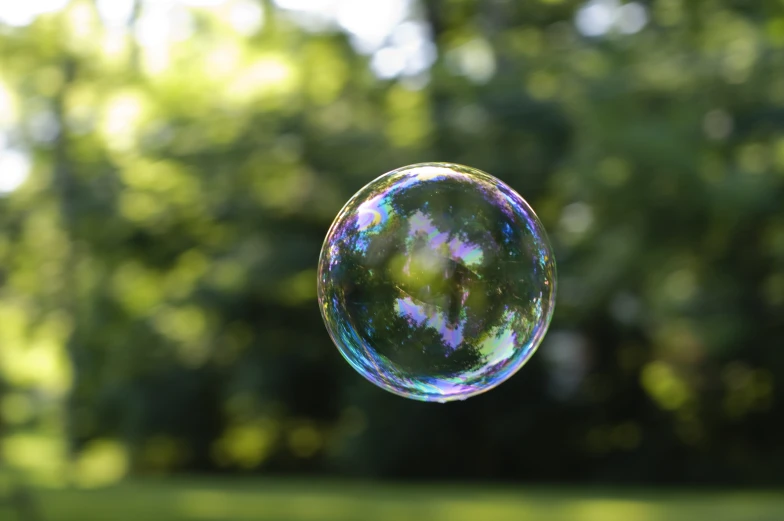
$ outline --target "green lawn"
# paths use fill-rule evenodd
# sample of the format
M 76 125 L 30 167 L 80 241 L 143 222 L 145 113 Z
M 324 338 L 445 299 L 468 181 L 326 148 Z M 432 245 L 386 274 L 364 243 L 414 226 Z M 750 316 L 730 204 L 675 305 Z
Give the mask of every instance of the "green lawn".
M 489 487 L 412 485 L 394 486 L 286 481 L 255 481 L 164 480 L 160 481 L 136 481 L 106 489 L 89 491 L 43 491 L 38 493 L 38 501 L 45 515 L 44 521 L 216 521 L 220 520 L 299 521 L 398 521 L 415 520 L 438 521 L 648 521 L 653 520 L 682 521 L 784 521 L 784 493 L 762 493 L 612 492 L 588 491 L 576 489 L 534 489 L 526 487 L 495 489 Z M 12 511 L 3 506 L 0 512 L 0 521 L 18 519 Z

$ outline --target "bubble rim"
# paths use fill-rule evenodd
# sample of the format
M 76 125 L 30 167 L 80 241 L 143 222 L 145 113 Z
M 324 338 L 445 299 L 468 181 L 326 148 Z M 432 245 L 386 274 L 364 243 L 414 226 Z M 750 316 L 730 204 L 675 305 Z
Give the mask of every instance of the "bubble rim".
M 423 162 L 400 167 L 380 175 L 363 185 L 340 209 L 329 228 L 322 245 L 318 259 L 317 280 L 317 300 L 324 325 L 336 349 L 355 371 L 372 384 L 394 395 L 417 401 L 430 403 L 434 402 L 445 403 L 464 400 L 487 392 L 496 388 L 510 379 L 526 365 L 538 350 L 549 329 L 555 311 L 558 282 L 557 262 L 546 230 L 532 206 L 514 189 L 498 178 L 477 168 L 450 162 Z M 401 391 L 395 387 L 384 382 L 383 374 L 376 374 L 377 380 L 372 379 L 367 373 L 367 369 L 349 358 L 341 346 L 343 342 L 339 341 L 332 329 L 327 314 L 328 299 L 324 297 L 322 286 L 322 266 L 333 234 L 357 198 L 373 185 L 386 178 L 406 171 L 425 167 L 444 168 L 458 172 L 467 171 L 468 174 L 482 178 L 487 182 L 502 187 L 515 196 L 541 231 L 539 239 L 547 248 L 551 255 L 549 262 L 552 268 L 552 288 L 548 301 L 547 312 L 541 326 L 532 337 L 528 355 L 522 359 L 518 367 L 514 368 L 505 378 L 484 387 L 462 395 L 443 395 L 439 396 L 421 395 Z M 443 175 L 455 175 L 446 171 Z

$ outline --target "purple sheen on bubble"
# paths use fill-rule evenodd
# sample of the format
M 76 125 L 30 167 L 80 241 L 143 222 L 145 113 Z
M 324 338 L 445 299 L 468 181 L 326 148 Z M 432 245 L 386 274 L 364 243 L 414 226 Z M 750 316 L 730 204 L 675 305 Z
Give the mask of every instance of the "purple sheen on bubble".
M 556 265 L 544 228 L 527 202 L 503 182 L 474 168 L 445 163 L 426 163 L 399 168 L 374 180 L 352 197 L 335 218 L 325 240 L 319 261 L 318 294 L 322 315 L 331 338 L 349 364 L 370 382 L 397 395 L 423 401 L 461 400 L 492 389 L 515 374 L 533 355 L 547 331 L 555 307 Z

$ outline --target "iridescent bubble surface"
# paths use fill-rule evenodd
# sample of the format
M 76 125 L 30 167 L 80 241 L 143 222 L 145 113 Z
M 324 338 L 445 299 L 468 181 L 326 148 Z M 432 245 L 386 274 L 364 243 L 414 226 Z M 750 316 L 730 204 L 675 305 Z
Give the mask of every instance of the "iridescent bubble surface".
M 556 267 L 546 233 L 532 209 L 516 192 L 494 177 L 473 168 L 445 163 L 428 163 L 404 167 L 381 176 L 356 193 L 339 213 L 328 233 L 321 252 L 318 279 L 319 303 L 329 334 L 346 360 L 369 381 L 395 394 L 422 401 L 446 401 L 462 399 L 487 391 L 508 379 L 530 359 L 546 333 L 555 305 Z

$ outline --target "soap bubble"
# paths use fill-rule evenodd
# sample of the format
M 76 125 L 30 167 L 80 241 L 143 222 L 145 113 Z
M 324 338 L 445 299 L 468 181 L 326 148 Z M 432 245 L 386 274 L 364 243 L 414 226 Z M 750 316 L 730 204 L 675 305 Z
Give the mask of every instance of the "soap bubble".
M 371 382 L 388 391 L 411 399 L 443 402 L 467 398 L 486 391 L 508 379 L 530 359 L 546 333 L 555 305 L 556 267 L 546 233 L 532 209 L 516 192 L 494 177 L 473 168 L 445 163 L 428 163 L 403 167 L 375 179 L 351 198 L 337 216 L 326 237 L 319 262 L 318 293 L 322 314 L 331 338 L 350 365 Z

